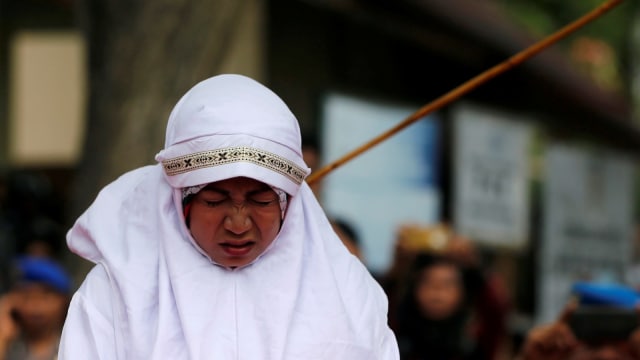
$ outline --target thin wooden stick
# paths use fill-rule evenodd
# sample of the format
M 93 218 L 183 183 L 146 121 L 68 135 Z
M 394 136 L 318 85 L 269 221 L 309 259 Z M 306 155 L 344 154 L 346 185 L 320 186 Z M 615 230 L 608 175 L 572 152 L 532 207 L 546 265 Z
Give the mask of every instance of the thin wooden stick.
M 307 180 L 307 184 L 312 184 L 325 176 L 332 171 L 384 141 L 425 116 L 451 103 L 491 79 L 513 68 L 584 26 L 618 5 L 625 0 L 609 0 L 585 15 L 545 38 L 509 58 L 503 62 L 485 71 L 426 105 L 389 130 L 343 156 L 337 160 L 323 167 L 309 176 Z

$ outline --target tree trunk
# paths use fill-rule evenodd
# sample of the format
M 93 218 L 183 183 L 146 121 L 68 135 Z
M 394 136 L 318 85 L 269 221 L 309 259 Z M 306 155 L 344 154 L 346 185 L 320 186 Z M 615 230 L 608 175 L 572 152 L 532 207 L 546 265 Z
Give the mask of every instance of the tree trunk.
M 125 172 L 140 166 L 154 163 L 154 155 L 163 148 L 166 123 L 171 109 L 183 93 L 198 82 L 217 73 L 235 72 L 261 79 L 263 64 L 262 54 L 263 14 L 263 0 L 80 0 L 78 11 L 80 23 L 88 44 L 89 96 L 87 114 L 87 129 L 82 160 L 77 173 L 69 214 L 71 222 L 89 205 L 102 187 Z

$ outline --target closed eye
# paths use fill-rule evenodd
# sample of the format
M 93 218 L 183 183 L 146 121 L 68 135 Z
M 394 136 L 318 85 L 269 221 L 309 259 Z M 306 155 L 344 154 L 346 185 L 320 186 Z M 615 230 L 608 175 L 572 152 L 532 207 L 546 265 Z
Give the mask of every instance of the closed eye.
M 226 200 L 224 199 L 222 200 L 213 201 L 209 200 L 204 200 L 204 203 L 209 207 L 217 207 L 223 204 Z
M 249 200 L 254 204 L 258 206 L 262 206 L 265 207 L 273 204 L 278 200 L 274 199 L 266 200 L 254 199 Z

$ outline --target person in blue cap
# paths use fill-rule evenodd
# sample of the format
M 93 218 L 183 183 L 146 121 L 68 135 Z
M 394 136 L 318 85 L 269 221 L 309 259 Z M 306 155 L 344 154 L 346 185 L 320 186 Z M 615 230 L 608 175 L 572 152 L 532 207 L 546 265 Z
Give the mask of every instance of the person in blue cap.
M 519 360 L 631 360 L 640 359 L 640 296 L 636 290 L 624 286 L 611 284 L 576 283 L 572 290 L 574 297 L 568 304 L 555 322 L 534 327 L 527 336 L 519 356 Z
M 9 292 L 0 298 L 0 360 L 49 360 L 56 359 L 62 327 L 70 299 L 71 285 L 71 279 L 60 265 L 53 260 L 40 257 L 24 257 L 18 259 L 15 264 L 15 274 L 13 286 Z

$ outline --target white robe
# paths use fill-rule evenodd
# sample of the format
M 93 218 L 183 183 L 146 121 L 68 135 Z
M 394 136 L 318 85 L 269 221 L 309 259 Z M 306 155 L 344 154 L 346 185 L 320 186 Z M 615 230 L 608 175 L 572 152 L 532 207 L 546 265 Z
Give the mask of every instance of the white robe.
M 75 359 L 247 359 L 399 359 L 395 336 L 387 325 L 387 297 L 361 262 L 349 253 L 335 234 L 310 189 L 304 182 L 292 191 L 288 209 L 280 232 L 269 248 L 251 264 L 241 268 L 229 269 L 216 264 L 197 246 L 185 225 L 181 209 L 181 191 L 170 183 L 160 164 L 141 168 L 127 173 L 105 188 L 69 232 L 67 240 L 71 250 L 96 264 L 72 299 L 61 341 L 59 356 L 60 360 Z M 205 170 L 209 177 L 215 168 L 228 174 L 215 176 L 250 176 L 255 172 L 238 162 L 241 172 L 232 164 Z M 258 179 L 284 189 L 282 175 L 264 173 Z

